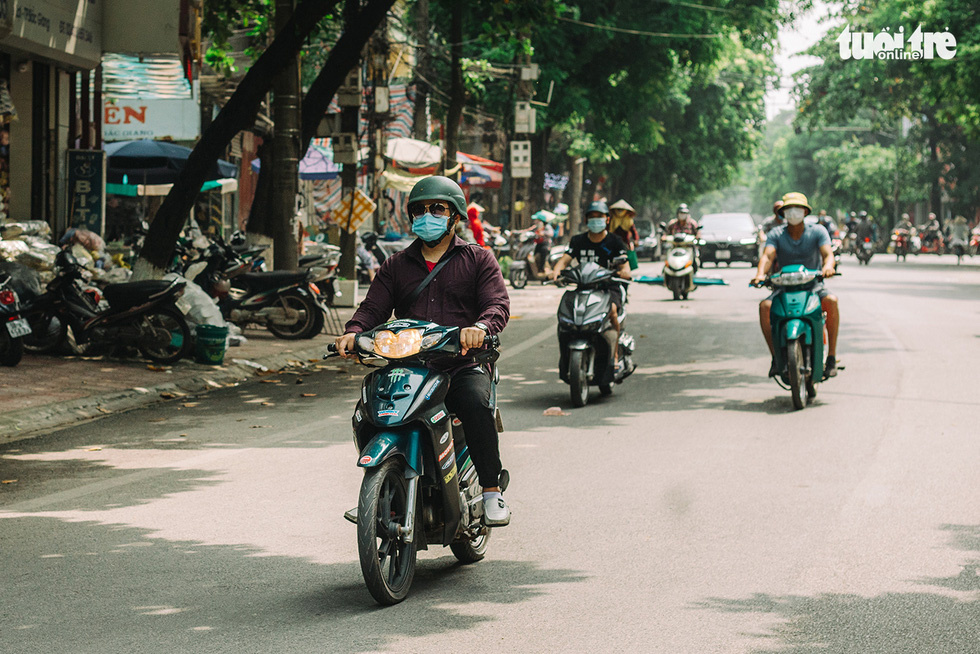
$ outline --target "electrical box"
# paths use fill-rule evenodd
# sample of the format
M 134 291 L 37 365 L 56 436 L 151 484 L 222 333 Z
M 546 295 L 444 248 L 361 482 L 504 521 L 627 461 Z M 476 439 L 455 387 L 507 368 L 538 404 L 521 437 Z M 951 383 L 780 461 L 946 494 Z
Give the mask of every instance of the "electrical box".
M 334 163 L 343 164 L 358 164 L 358 152 L 356 134 L 350 133 L 340 133 L 331 136 L 331 144 L 333 152 L 333 159 Z
M 347 75 L 343 83 L 337 92 L 337 101 L 340 107 L 359 107 L 361 103 L 361 71 L 360 66 L 355 66 Z
M 531 134 L 535 132 L 536 128 L 536 109 L 531 105 L 529 101 L 519 101 L 515 103 L 515 133 L 522 134 Z
M 376 86 L 374 89 L 374 112 L 378 114 L 384 114 L 389 112 L 390 108 L 390 89 L 386 86 Z
M 531 141 L 512 141 L 510 145 L 510 152 L 511 178 L 527 178 L 531 177 Z
M 523 81 L 536 81 L 539 77 L 539 64 L 531 64 L 521 68 L 520 79 Z
M 328 113 L 322 117 L 317 127 L 315 136 L 318 138 L 328 138 L 336 134 L 341 133 L 341 113 Z

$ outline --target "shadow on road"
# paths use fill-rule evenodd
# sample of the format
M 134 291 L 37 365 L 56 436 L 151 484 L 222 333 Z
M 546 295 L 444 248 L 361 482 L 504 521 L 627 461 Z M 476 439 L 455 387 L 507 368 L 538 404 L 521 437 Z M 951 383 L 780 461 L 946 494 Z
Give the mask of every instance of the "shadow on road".
M 871 597 L 852 594 L 829 593 L 812 596 L 757 594 L 741 599 L 710 598 L 692 605 L 696 609 L 725 613 L 750 613 L 770 615 L 781 620 L 769 632 L 751 634 L 759 639 L 761 645 L 750 650 L 754 654 L 823 654 L 829 652 L 845 652 L 849 654 L 879 654 L 886 652 L 917 654 L 976 654 L 980 640 L 980 580 L 977 576 L 977 556 L 980 552 L 980 526 L 943 525 L 942 529 L 952 534 L 954 548 L 972 551 L 974 555 L 958 576 L 946 579 L 920 579 L 917 583 L 973 594 L 967 598 L 935 593 L 885 593 Z
M 4 633 L 4 651 L 18 652 L 69 651 L 87 653 L 122 652 L 268 651 L 343 652 L 377 651 L 410 637 L 465 631 L 494 620 L 493 614 L 472 611 L 472 603 L 515 604 L 543 595 L 550 584 L 583 582 L 587 578 L 577 571 L 543 568 L 532 562 L 494 560 L 492 545 L 487 560 L 465 567 L 439 552 L 422 552 L 413 592 L 402 606 L 381 610 L 363 586 L 352 540 L 350 563 L 319 564 L 300 557 L 270 556 L 249 545 L 212 545 L 155 538 L 150 530 L 38 516 L 0 517 L 0 541 L 4 546 L 3 588 L 6 599 L 0 615 Z M 39 531 L 47 536 L 34 540 Z

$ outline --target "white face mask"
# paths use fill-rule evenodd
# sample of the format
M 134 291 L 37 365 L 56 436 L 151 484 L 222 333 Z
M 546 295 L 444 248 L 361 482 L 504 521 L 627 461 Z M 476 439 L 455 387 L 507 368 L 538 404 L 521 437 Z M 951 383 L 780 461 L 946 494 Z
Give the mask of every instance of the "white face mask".
M 793 206 L 783 210 L 783 214 L 786 220 L 789 225 L 798 225 L 804 221 L 805 213 L 805 209 L 802 207 Z

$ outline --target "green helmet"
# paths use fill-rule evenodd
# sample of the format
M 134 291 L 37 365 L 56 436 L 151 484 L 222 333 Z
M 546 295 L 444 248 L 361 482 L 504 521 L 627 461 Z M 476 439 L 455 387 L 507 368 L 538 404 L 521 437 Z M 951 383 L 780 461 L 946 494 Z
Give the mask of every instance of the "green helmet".
M 416 202 L 428 200 L 446 200 L 459 214 L 466 216 L 466 201 L 463 191 L 457 183 L 448 177 L 440 176 L 429 176 L 416 183 L 410 193 L 407 204 L 410 205 Z

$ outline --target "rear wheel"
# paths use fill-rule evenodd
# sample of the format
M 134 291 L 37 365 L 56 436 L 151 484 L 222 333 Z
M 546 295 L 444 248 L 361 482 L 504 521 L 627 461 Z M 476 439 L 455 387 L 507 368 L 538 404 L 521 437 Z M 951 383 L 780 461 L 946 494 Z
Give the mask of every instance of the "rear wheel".
M 681 288 L 682 284 L 680 279 L 676 277 L 671 277 L 668 285 L 673 295 L 673 300 L 677 301 L 681 299 L 683 293 Z
M 182 314 L 175 309 L 165 308 L 159 308 L 143 316 L 137 346 L 142 355 L 156 362 L 166 364 L 174 363 L 183 357 L 189 345 L 191 336 L 189 328 Z
M 806 390 L 806 400 L 807 404 L 811 403 L 815 399 L 817 395 L 816 385 L 815 384 L 812 377 L 812 373 L 807 377 L 805 386 Z
M 454 542 L 450 544 L 450 548 L 455 557 L 463 564 L 468 564 L 477 562 L 481 560 L 485 557 L 489 542 L 491 530 L 487 529 L 486 533 L 472 540 Z
M 375 468 L 368 469 L 362 482 L 358 506 L 357 539 L 361 571 L 368 589 L 376 601 L 384 605 L 391 605 L 402 601 L 407 595 L 414 577 L 417 553 L 415 541 L 407 544 L 397 532 L 398 526 L 404 526 L 407 516 L 407 485 L 402 466 L 396 457 Z
M 802 346 L 799 340 L 792 340 L 787 346 L 788 375 L 793 405 L 796 410 L 805 408 L 805 384 L 803 368 L 804 366 Z
M 268 322 L 267 328 L 275 337 L 287 340 L 294 340 L 311 338 L 323 329 L 323 317 L 322 312 L 314 299 L 306 294 L 289 292 L 281 295 L 278 304 L 285 314 L 285 319 L 282 323 Z
M 7 331 L 6 326 L 0 326 L 0 364 L 10 367 L 16 366 L 22 358 L 24 346 L 22 338 L 12 338 Z
M 66 326 L 54 315 L 42 315 L 29 320 L 32 333 L 23 338 L 25 349 L 30 352 L 41 353 L 48 353 L 57 349 L 64 342 L 66 335 Z
M 608 396 L 612 394 L 613 390 L 611 384 L 603 384 L 599 386 L 600 395 L 604 396 Z
M 574 407 L 582 407 L 587 404 L 589 396 L 588 369 L 588 358 L 585 351 L 581 350 L 571 350 L 569 360 L 569 373 L 571 392 L 571 400 Z

